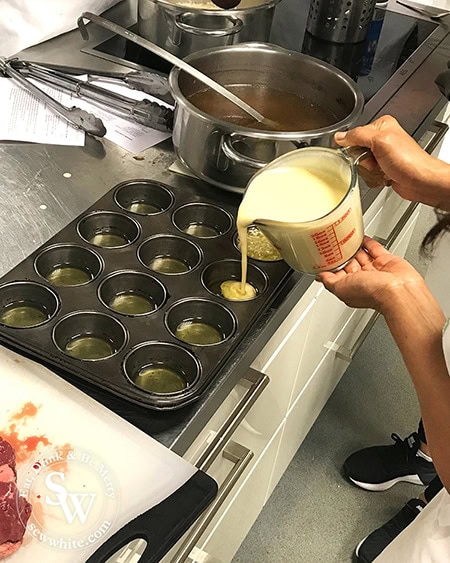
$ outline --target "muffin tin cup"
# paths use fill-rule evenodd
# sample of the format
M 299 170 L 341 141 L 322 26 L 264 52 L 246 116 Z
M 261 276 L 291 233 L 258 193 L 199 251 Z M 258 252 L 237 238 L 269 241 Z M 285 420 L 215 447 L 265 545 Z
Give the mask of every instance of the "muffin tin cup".
M 147 180 L 135 180 L 121 183 L 116 189 L 114 196 L 114 200 L 119 207 L 128 212 L 139 215 L 156 215 L 166 211 L 174 204 L 174 195 L 167 187 L 160 183 Z
M 43 278 L 53 285 L 71 287 L 83 285 L 92 281 L 97 278 L 103 269 L 104 264 L 102 258 L 94 251 L 79 245 L 67 244 L 55 245 L 47 248 L 37 256 L 34 262 L 34 266 L 37 273 Z M 70 279 L 70 275 L 63 274 L 65 269 L 73 269 L 72 276 L 76 279 Z
M 152 271 L 167 275 L 179 275 L 184 274 L 193 270 L 200 264 L 202 257 L 202 253 L 199 247 L 191 241 L 177 236 L 169 235 L 159 235 L 146 239 L 138 249 L 137 255 L 142 264 Z
M 230 214 L 217 206 L 209 204 L 197 203 L 191 203 L 183 206 L 174 211 L 172 216 L 172 220 L 175 226 L 183 233 L 199 238 L 215 238 L 225 234 L 230 230 L 233 224 L 233 220 Z
M 232 337 L 235 332 L 237 324 L 235 317 L 232 312 L 222 305 L 213 301 L 204 299 L 185 299 L 177 302 L 170 307 L 165 316 L 165 323 L 167 328 L 172 335 L 186 344 L 205 347 L 218 345 Z M 194 324 L 200 328 L 200 334 L 189 334 L 189 327 L 193 327 Z M 186 338 L 182 338 L 179 329 L 184 325 L 186 328 Z M 207 341 L 215 338 L 217 332 L 217 342 Z M 201 343 L 199 340 L 205 340 Z
M 138 223 L 133 219 L 121 213 L 106 211 L 95 211 L 83 217 L 78 223 L 78 232 L 80 237 L 87 242 L 97 247 L 115 249 L 124 247 L 129 245 L 136 241 L 140 233 L 140 228 Z M 102 244 L 102 237 L 104 241 Z
M 16 281 L 18 282 L 7 283 L 0 286 L 0 325 L 6 326 L 15 329 L 30 329 L 35 328 L 44 324 L 51 320 L 56 314 L 59 308 L 60 304 L 57 294 L 49 288 L 36 282 L 24 281 Z
M 155 312 L 160 309 L 167 299 L 167 292 L 164 286 L 160 281 L 148 274 L 136 271 L 121 271 L 112 274 L 103 280 L 99 286 L 98 293 L 100 301 L 108 308 L 117 313 L 129 316 L 135 316 L 148 315 Z
M 237 260 L 221 260 L 213 263 L 207 266 L 202 273 L 201 279 L 204 286 L 209 292 L 225 300 L 229 303 L 239 303 L 243 304 L 257 299 L 263 295 L 266 291 L 268 286 L 268 280 L 266 275 L 261 269 L 254 265 L 249 263 L 247 265 L 247 283 L 253 286 L 256 291 L 256 296 L 252 299 L 248 299 L 241 301 L 237 301 L 225 299 L 221 293 L 220 286 L 224 281 L 231 280 L 241 281 L 241 262 Z
M 196 384 L 200 376 L 201 370 L 200 363 L 194 355 L 180 346 L 170 343 L 152 341 L 144 343 L 132 349 L 126 356 L 123 362 L 123 370 L 126 378 L 134 385 L 147 393 L 161 396 L 177 394 L 181 392 L 185 392 Z M 179 376 L 180 389 L 167 392 L 162 390 L 166 384 L 163 380 L 141 378 L 142 374 L 151 369 L 166 371 L 169 375 L 174 374 L 171 384 L 174 380 L 174 376 Z
M 262 262 L 270 263 L 271 262 L 278 262 L 282 261 L 282 257 L 272 258 L 265 258 L 255 255 L 251 253 L 251 249 L 248 249 L 248 259 L 255 260 Z M 237 231 L 233 237 L 233 243 L 237 251 L 241 254 L 241 250 L 239 244 L 239 237 Z M 257 227 L 250 225 L 249 230 L 253 227 L 256 229 Z M 260 231 L 261 235 L 262 235 L 268 240 L 262 232 Z M 269 241 L 268 241 L 270 245 L 274 246 Z
M 121 351 L 127 342 L 128 333 L 124 326 L 116 319 L 109 315 L 92 311 L 83 311 L 70 314 L 62 318 L 55 326 L 53 332 L 53 340 L 57 348 L 64 354 L 82 362 L 89 361 L 101 361 L 109 358 Z M 77 349 L 77 355 L 68 351 Z M 79 343 L 76 349 L 75 343 Z M 98 347 L 93 350 L 93 346 Z
M 10 346 L 47 365 L 73 383 L 115 398 L 133 418 L 129 403 L 137 404 L 142 414 L 146 410 L 167 411 L 181 408 L 198 399 L 228 362 L 253 324 L 271 303 L 281 283 L 291 271 L 285 262 L 249 264 L 248 281 L 257 288 L 257 298 L 241 302 L 225 300 L 217 291 L 221 282 L 227 279 L 239 280 L 241 275 L 240 255 L 234 244 L 234 218 L 238 203 L 235 197 L 221 192 L 203 190 L 194 180 L 179 179 L 180 186 L 168 186 L 139 178 L 120 183 L 4 276 L 0 279 L 0 311 L 19 305 L 36 307 L 38 318 L 24 328 L 0 324 L 0 343 Z M 50 273 L 59 266 L 84 270 L 89 281 L 78 285 L 52 285 Z M 146 215 L 127 210 L 131 203 L 142 200 L 145 194 L 162 196 L 154 205 L 169 206 L 163 211 Z M 210 238 L 179 232 L 185 222 L 208 225 L 222 234 Z M 120 245 L 113 247 L 92 244 L 92 237 L 101 232 L 121 235 Z M 181 267 L 182 272 L 160 271 L 152 262 L 166 256 Z M 169 377 L 168 392 L 152 392 L 147 386 L 164 376 Z M 186 342 L 193 330 L 204 331 L 205 324 L 210 342 Z

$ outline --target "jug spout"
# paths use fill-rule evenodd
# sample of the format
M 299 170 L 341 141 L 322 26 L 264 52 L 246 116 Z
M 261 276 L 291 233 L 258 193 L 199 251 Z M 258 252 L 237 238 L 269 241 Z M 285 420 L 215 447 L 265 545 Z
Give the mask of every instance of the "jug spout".
M 267 226 L 269 222 L 268 220 L 260 219 L 255 219 L 252 223 L 258 227 L 265 226 Z

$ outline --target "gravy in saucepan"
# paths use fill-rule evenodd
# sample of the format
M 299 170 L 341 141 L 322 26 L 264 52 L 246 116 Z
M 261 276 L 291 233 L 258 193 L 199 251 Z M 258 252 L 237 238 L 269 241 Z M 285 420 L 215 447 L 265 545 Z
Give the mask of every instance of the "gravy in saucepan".
M 249 104 L 267 118 L 277 123 L 277 130 L 290 131 L 305 131 L 322 128 L 337 123 L 340 119 L 328 109 L 303 96 L 262 85 L 228 85 L 227 88 Z M 262 124 L 256 121 L 242 110 L 209 88 L 195 93 L 188 97 L 189 101 L 200 110 L 216 118 L 242 126 L 260 129 L 268 130 L 267 123 Z

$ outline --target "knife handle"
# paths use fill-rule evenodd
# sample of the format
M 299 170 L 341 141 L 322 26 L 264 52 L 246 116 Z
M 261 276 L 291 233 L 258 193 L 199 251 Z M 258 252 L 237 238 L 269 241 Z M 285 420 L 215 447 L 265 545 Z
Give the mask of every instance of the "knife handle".
M 209 476 L 201 471 L 197 471 L 188 481 L 163 501 L 137 517 L 124 526 L 108 539 L 87 559 L 86 563 L 104 563 L 111 557 L 133 540 L 142 539 L 147 543 L 139 561 L 143 563 L 157 563 L 181 537 L 216 496 L 218 487 L 216 482 Z

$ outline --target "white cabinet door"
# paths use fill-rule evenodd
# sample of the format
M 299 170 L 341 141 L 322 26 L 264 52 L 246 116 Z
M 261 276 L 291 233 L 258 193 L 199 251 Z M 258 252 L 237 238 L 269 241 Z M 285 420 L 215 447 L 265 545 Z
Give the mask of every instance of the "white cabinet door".
M 434 296 L 438 301 L 446 316 L 450 318 L 450 237 L 447 233 L 437 244 L 433 252 L 433 258 L 431 263 L 428 268 L 425 278 L 427 284 Z
M 450 316 L 450 292 L 449 288 L 450 272 L 450 236 L 446 235 L 439 241 L 433 251 L 433 258 L 428 268 L 425 278 L 428 286 L 439 303 L 443 310 L 446 316 Z M 450 135 L 447 133 L 441 145 L 439 145 L 433 155 L 450 164 Z M 446 123 L 450 123 L 450 104 L 447 104 L 438 119 Z
M 420 205 L 415 209 L 404 228 L 400 236 L 398 236 L 391 246 L 390 251 L 394 254 L 398 256 L 404 257 L 405 255 L 412 237 L 415 226 L 419 217 L 420 211 Z
M 329 349 L 329 343 L 334 342 L 344 326 L 346 326 L 354 311 L 333 295 L 322 287 L 313 309 L 311 322 L 305 345 L 305 352 L 302 357 L 299 367 L 293 393 L 291 399 L 291 404 L 295 401 L 305 385 L 320 363 Z
M 336 297 L 323 288 L 318 282 L 314 282 L 317 294 L 307 338 L 305 344 L 305 351 L 300 364 L 291 398 L 291 404 L 296 400 L 305 385 L 339 335 L 341 334 L 341 346 L 351 346 L 357 339 L 371 315 L 348 307 Z M 371 236 L 387 237 L 394 232 L 397 224 L 402 218 L 409 203 L 401 199 L 389 188 L 384 188 L 365 214 L 365 232 Z
M 245 532 L 233 549 L 237 550 L 243 538 L 255 520 L 265 499 L 273 464 L 274 454 L 278 446 L 271 446 L 270 455 L 266 454 L 269 445 L 274 441 L 274 435 L 281 436 L 281 432 L 275 433 L 285 414 L 276 416 L 275 402 L 276 386 L 272 390 L 270 382 L 256 395 L 258 382 L 267 382 L 268 378 L 257 372 L 251 372 L 254 382 L 244 380 L 235 387 L 219 410 L 210 421 L 207 426 L 185 455 L 186 458 L 200 466 L 210 459 L 210 463 L 203 469 L 219 483 L 219 493 L 209 508 L 163 560 L 168 563 L 174 561 L 178 563 L 187 559 L 194 546 L 202 550 L 201 545 L 212 533 L 220 519 L 226 512 L 249 477 L 254 474 L 258 490 L 262 489 L 259 495 L 254 491 L 254 484 L 239 494 L 239 502 L 248 509 L 248 513 L 241 509 L 242 517 L 239 525 Z M 226 549 L 231 549 L 234 540 L 230 540 Z M 261 459 L 265 456 L 266 461 L 260 465 Z M 208 457 L 204 451 L 213 451 Z M 267 416 L 269 412 L 275 416 Z M 261 468 L 254 473 L 256 467 Z
M 287 417 L 268 492 L 270 495 L 289 464 L 339 381 L 348 364 L 345 360 L 339 358 L 333 351 L 329 350 L 303 389 L 301 393 L 291 408 Z
M 281 436 L 281 427 L 266 448 L 259 460 L 235 494 L 225 510 L 220 511 L 215 519 L 212 527 L 199 544 L 201 550 L 225 563 L 230 562 L 261 511 L 265 502 L 273 467 Z
M 271 414 L 270 418 L 277 417 L 277 427 L 286 415 L 290 404 L 299 366 L 301 361 L 312 317 L 312 313 L 315 305 L 315 295 L 319 289 L 318 284 L 313 283 L 300 300 L 253 363 L 252 367 L 263 373 L 268 375 L 271 381 L 271 396 L 273 401 L 271 405 L 267 404 L 268 410 Z
M 320 284 L 314 282 L 305 292 L 304 294 L 289 313 L 286 318 L 275 332 L 263 349 L 252 364 L 252 367 L 258 371 L 265 373 L 265 370 L 270 363 L 273 356 L 277 354 L 283 343 L 285 342 L 295 325 L 298 325 L 305 313 L 310 307 L 320 289 Z
M 402 198 L 398 194 L 388 187 L 383 189 L 378 197 L 373 204 L 377 210 L 375 216 L 365 230 L 366 234 L 372 237 L 384 240 L 388 238 L 395 228 L 410 204 L 410 202 Z
M 266 413 L 271 413 L 270 417 L 277 415 L 282 414 L 281 418 L 277 419 L 277 427 L 286 415 L 290 406 L 294 392 L 299 368 L 301 364 L 316 304 L 315 299 L 310 302 L 298 320 L 279 347 L 264 367 L 264 373 L 268 375 L 273 385 L 274 392 L 272 394 L 273 400 L 272 405 L 268 404 Z

